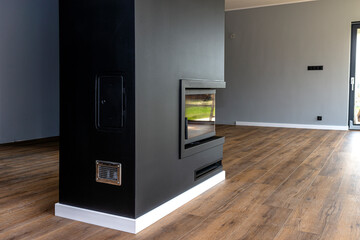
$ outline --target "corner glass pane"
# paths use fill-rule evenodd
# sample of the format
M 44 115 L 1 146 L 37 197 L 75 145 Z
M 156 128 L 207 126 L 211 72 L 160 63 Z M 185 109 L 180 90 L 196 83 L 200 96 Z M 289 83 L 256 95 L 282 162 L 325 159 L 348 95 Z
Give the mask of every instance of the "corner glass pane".
M 185 116 L 187 123 L 187 139 L 192 139 L 212 133 L 215 133 L 215 91 L 197 90 L 191 91 L 187 91 L 185 98 Z
M 357 32 L 357 36 L 356 47 L 357 45 L 356 54 L 356 67 L 355 74 L 356 72 L 355 79 L 355 95 L 354 102 L 355 100 L 354 107 L 354 123 L 356 124 L 360 124 L 360 29 L 358 29 Z

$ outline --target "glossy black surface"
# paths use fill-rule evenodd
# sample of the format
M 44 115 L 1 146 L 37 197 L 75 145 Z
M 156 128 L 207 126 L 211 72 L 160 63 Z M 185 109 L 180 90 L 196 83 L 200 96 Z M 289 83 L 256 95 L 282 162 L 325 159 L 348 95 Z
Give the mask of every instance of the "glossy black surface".
M 128 217 L 134 217 L 135 203 L 135 110 L 134 73 L 135 64 L 134 15 L 134 0 L 59 0 L 60 14 L 60 98 L 61 103 L 60 144 L 60 203 L 67 204 Z M 122 187 L 95 182 L 95 160 L 118 162 L 122 164 Z M 98 76 L 120 76 L 124 77 L 122 83 L 112 80 L 116 86 L 114 92 L 103 92 L 113 103 L 107 107 L 101 109 L 100 128 L 97 130 L 96 89 Z M 121 96 L 115 96 L 121 93 L 121 84 L 126 91 L 126 115 L 122 114 L 121 110 L 111 115 L 111 107 L 119 108 L 123 105 Z M 111 84 L 108 80 L 105 84 Z

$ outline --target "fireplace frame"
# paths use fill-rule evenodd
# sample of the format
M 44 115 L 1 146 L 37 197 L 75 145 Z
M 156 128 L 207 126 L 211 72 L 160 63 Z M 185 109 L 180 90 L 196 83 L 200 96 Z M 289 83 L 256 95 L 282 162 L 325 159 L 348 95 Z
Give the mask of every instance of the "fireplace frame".
M 181 79 L 180 82 L 180 127 L 180 146 L 179 155 L 180 159 L 186 158 L 195 154 L 201 152 L 219 145 L 224 144 L 226 138 L 217 136 L 209 136 L 209 138 L 203 139 L 196 142 L 188 143 L 185 136 L 185 98 L 187 90 L 213 90 L 217 89 L 226 88 L 226 82 L 219 80 L 213 80 Z

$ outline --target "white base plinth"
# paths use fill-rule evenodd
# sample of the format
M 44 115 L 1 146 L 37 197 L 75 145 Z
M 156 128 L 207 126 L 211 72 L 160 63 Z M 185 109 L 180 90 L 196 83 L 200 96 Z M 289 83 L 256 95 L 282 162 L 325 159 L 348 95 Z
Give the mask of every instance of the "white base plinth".
M 58 203 L 55 206 L 55 215 L 61 217 L 109 228 L 122 231 L 136 234 L 154 223 L 193 199 L 219 183 L 225 180 L 225 171 L 222 172 L 205 181 L 185 192 L 163 204 L 149 212 L 136 219 L 133 219 L 86 209 L 71 206 Z

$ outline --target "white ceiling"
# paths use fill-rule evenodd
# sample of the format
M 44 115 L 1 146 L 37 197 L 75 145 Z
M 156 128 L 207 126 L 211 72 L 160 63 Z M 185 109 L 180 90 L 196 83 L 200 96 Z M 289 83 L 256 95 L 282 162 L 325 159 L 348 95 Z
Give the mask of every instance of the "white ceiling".
M 235 10 L 252 8 L 270 6 L 278 5 L 295 3 L 313 1 L 317 1 L 315 0 L 225 0 L 225 8 L 227 11 L 231 10 Z

